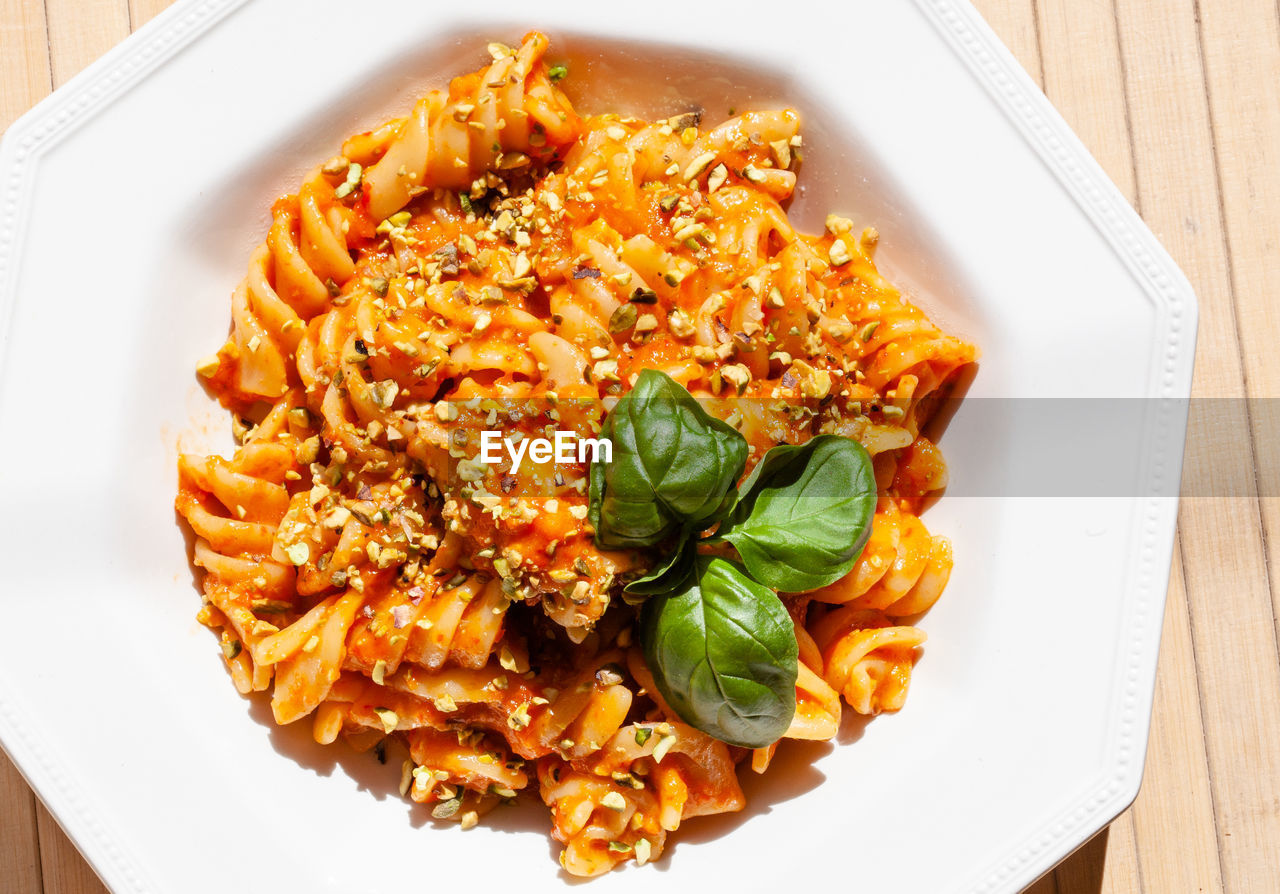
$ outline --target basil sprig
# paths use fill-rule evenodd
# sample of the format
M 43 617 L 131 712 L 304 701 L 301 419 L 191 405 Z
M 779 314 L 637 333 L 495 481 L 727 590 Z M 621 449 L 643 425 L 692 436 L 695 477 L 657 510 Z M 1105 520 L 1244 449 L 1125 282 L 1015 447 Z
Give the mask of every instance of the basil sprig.
M 867 542 L 878 495 L 870 458 L 857 441 L 834 435 L 820 435 L 799 446 L 783 445 L 770 449 L 743 484 L 741 496 L 721 538 L 734 546 L 751 576 L 770 587 L 785 592 L 805 592 L 829 585 L 849 573 Z
M 665 559 L 653 567 L 648 574 L 627 584 L 624 592 L 631 596 L 647 597 L 674 591 L 680 588 L 694 570 L 696 555 L 696 540 L 692 538 L 683 538 L 675 549 L 671 550 Z
M 662 372 L 647 369 L 640 374 L 632 391 L 620 400 L 606 418 L 601 435 L 613 443 L 613 463 L 593 463 L 590 476 L 590 515 L 598 544 L 605 547 L 651 547 L 678 533 L 704 529 L 717 523 L 733 508 L 736 482 L 744 470 L 748 450 L 745 440 L 729 425 L 708 415 L 683 387 Z
M 784 606 L 772 591 L 748 577 L 738 565 L 718 557 L 698 556 L 695 572 L 679 590 L 647 602 L 641 615 L 641 640 L 649 668 L 664 699 L 687 723 L 720 740 L 747 748 L 763 747 L 782 737 L 795 715 L 798 647 L 790 618 Z
M 626 585 L 627 596 L 647 599 L 641 618 L 641 642 L 658 690 L 684 721 L 718 739 L 745 747 L 763 747 L 777 740 L 790 724 L 796 708 L 797 646 L 789 614 L 774 591 L 805 592 L 831 583 L 850 571 L 868 540 L 877 494 L 870 457 L 855 440 L 831 435 L 819 436 L 800 446 L 782 445 L 768 451 L 739 490 L 736 485 L 745 465 L 748 444 L 736 430 L 708 415 L 682 386 L 662 373 L 647 369 L 605 420 L 602 435 L 613 439 L 614 462 L 592 464 L 590 479 L 590 517 L 601 547 L 666 547 L 665 557 L 645 576 Z M 697 553 L 699 542 L 733 546 L 744 565 Z M 699 541 L 699 533 L 718 525 L 714 538 Z

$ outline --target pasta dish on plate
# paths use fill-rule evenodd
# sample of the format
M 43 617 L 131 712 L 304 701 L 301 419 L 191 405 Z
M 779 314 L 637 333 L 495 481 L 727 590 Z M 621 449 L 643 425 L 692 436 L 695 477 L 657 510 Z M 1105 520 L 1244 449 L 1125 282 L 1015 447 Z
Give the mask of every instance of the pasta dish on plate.
M 489 64 L 421 97 L 406 116 L 352 137 L 272 208 L 272 224 L 232 297 L 230 337 L 197 371 L 232 416 L 238 446 L 230 457 L 181 455 L 177 508 L 194 534 L 194 564 L 204 571 L 200 620 L 214 632 L 239 692 L 269 691 L 276 723 L 309 722 L 315 741 L 403 751 L 401 791 L 439 818 L 473 827 L 485 812 L 528 791 L 548 806 L 564 869 L 580 877 L 657 859 L 684 819 L 742 809 L 739 773 L 764 773 L 784 739 L 832 739 L 846 707 L 862 715 L 901 709 L 924 634 L 911 622 L 938 599 L 953 565 L 949 541 L 929 533 L 918 514 L 947 481 L 939 449 L 920 431 L 974 347 L 941 331 L 876 271 L 876 232 L 832 215 L 819 237 L 796 232 L 785 211 L 805 149 L 793 109 L 748 111 L 714 124 L 695 111 L 656 121 L 575 109 L 559 87 L 567 68 L 546 62 L 547 38 L 531 32 L 517 48 L 491 43 Z

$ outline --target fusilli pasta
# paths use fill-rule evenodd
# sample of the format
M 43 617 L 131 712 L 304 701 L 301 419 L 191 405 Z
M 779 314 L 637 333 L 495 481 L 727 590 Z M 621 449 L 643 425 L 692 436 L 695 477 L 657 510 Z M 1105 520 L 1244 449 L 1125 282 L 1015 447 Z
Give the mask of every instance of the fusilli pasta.
M 660 695 L 635 639 L 636 605 L 621 589 L 649 567 L 643 553 L 599 547 L 588 514 L 588 462 L 482 461 L 482 432 L 500 429 L 512 445 L 562 431 L 595 439 L 610 408 L 644 369 L 660 369 L 742 433 L 751 449 L 747 472 L 768 448 L 834 432 L 860 441 L 872 457 L 880 495 L 868 544 L 848 576 L 809 594 L 781 594 L 794 623 L 799 662 L 795 715 L 784 738 L 831 739 L 841 724 L 841 698 L 863 715 L 900 709 L 923 633 L 906 623 L 936 602 L 951 572 L 952 548 L 918 519 L 926 498 L 946 485 L 946 464 L 923 430 L 935 399 L 976 351 L 937 328 L 875 270 L 876 232 L 833 216 L 821 237 L 797 233 L 785 212 L 804 147 L 796 111 L 750 111 L 707 128 L 696 111 L 653 123 L 615 114 L 579 115 L 555 83 L 565 70 L 546 65 L 547 38 L 533 32 L 515 49 L 492 43 L 488 65 L 422 97 L 406 116 L 354 137 L 273 208 L 270 229 L 233 294 L 230 337 L 198 372 L 234 417 L 238 446 L 232 457 L 182 455 L 177 508 L 195 536 L 194 563 L 204 571 L 202 622 L 217 632 L 234 684 L 244 693 L 269 690 L 278 724 L 309 718 L 318 743 L 344 737 L 360 749 L 396 737 L 408 748 L 402 791 L 438 817 L 473 825 L 484 811 L 534 785 L 551 812 L 565 870 L 583 877 L 656 858 L 685 819 L 743 808 L 737 765 L 764 773 L 779 743 L 748 752 L 686 725 Z

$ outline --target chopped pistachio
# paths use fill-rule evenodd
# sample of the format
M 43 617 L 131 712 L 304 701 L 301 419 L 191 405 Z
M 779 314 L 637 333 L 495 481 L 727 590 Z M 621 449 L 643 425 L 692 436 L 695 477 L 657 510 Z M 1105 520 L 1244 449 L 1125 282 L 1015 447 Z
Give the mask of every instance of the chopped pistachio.
M 531 722 L 531 718 L 528 711 L 528 706 L 522 704 L 512 711 L 507 720 L 508 726 L 516 730 L 522 730 L 528 727 Z
M 850 232 L 853 226 L 853 222 L 848 218 L 833 214 L 829 214 L 825 220 L 825 228 L 834 235 L 838 235 Z
M 346 178 L 343 184 L 339 185 L 335 191 L 335 196 L 340 199 L 346 198 L 349 195 L 358 187 L 361 181 L 363 169 L 359 163 L 352 162 L 348 165 Z
M 397 713 L 390 709 L 376 706 L 373 710 L 381 723 L 385 732 L 389 734 L 394 731 L 397 727 L 399 720 Z
M 636 325 L 638 313 L 634 304 L 630 303 L 620 304 L 611 315 L 609 321 L 609 331 L 615 333 L 624 331 Z
M 732 364 L 725 367 L 719 371 L 722 378 L 736 389 L 738 395 L 742 395 L 751 380 L 751 372 L 744 364 Z
M 668 330 L 677 338 L 688 338 L 695 334 L 695 328 L 690 318 L 686 312 L 678 308 L 672 310 L 668 317 Z
M 651 844 L 648 839 L 640 838 L 634 845 L 635 856 L 637 865 L 643 866 L 650 860 L 652 851 Z
M 656 763 L 661 763 L 666 755 L 677 742 L 677 737 L 673 734 L 664 734 L 659 740 L 653 749 L 652 756 Z
M 853 333 L 853 325 L 843 320 L 836 320 L 824 323 L 824 327 L 831 337 L 840 343 L 846 342 Z
M 713 168 L 709 176 L 707 185 L 709 193 L 715 192 L 718 188 L 724 184 L 727 179 L 728 173 L 727 167 L 722 162 Z
M 447 819 L 452 817 L 459 811 L 462 801 L 461 797 L 458 796 L 445 801 L 442 801 L 435 806 L 432 811 L 432 816 L 437 819 Z
M 311 555 L 307 543 L 300 542 L 291 545 L 285 549 L 286 555 L 291 563 L 296 566 L 300 566 L 306 563 Z
M 716 153 L 712 152 L 706 152 L 694 159 L 686 168 L 683 177 L 686 182 L 690 182 L 694 180 L 710 167 L 716 158 Z
M 851 261 L 852 257 L 846 244 L 840 239 L 836 239 L 832 244 L 829 250 L 828 255 L 830 261 L 833 266 L 838 267 L 843 266 Z
M 622 794 L 616 791 L 610 791 L 602 797 L 600 804 L 607 808 L 620 812 L 626 809 L 626 801 Z
M 218 371 L 220 361 L 217 355 L 209 355 L 200 360 L 196 368 L 198 374 L 206 378 L 211 377 Z
M 777 167 L 785 170 L 790 167 L 792 155 L 789 143 L 785 140 L 777 140 L 769 143 L 772 154 Z
M 483 480 L 488 468 L 484 463 L 469 459 L 462 459 L 457 465 L 457 473 L 459 478 L 464 481 L 473 482 Z
M 590 373 L 592 382 L 607 382 L 611 381 L 615 382 L 620 381 L 618 374 L 618 361 L 613 359 L 598 361 L 591 366 Z M 571 512 L 580 507 L 572 507 Z

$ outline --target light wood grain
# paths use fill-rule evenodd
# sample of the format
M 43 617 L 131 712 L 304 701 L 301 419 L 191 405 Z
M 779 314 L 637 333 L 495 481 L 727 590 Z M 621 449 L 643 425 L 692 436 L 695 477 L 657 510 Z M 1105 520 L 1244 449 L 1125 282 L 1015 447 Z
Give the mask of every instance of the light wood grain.
M 1280 329 L 1280 7 L 1268 0 L 1235 0 L 1230 4 L 1201 3 L 1200 34 L 1217 159 L 1217 173 L 1231 269 L 1233 295 L 1251 416 L 1257 480 L 1261 491 L 1262 526 L 1270 576 L 1273 618 L 1280 617 L 1280 400 L 1267 400 L 1280 395 L 1280 355 L 1274 344 Z M 1262 777 L 1275 780 L 1280 772 L 1273 734 Z M 1270 804 L 1272 817 L 1280 813 L 1280 801 Z
M 134 31 L 145 24 L 170 5 L 170 0 L 130 0 L 129 7 L 130 21 Z
M 1187 272 L 1202 302 L 1195 386 L 1198 397 L 1280 399 L 1280 354 L 1272 345 L 1280 330 L 1280 18 L 1275 0 L 976 0 L 977 7 Z M 1251 430 L 1211 447 L 1194 433 L 1186 462 L 1204 466 L 1209 487 L 1227 481 L 1230 469 L 1252 469 L 1258 489 L 1225 497 L 1185 499 L 1170 586 L 1143 792 L 1131 810 L 1030 889 L 1035 894 L 1250 894 L 1280 889 L 1280 652 L 1277 648 L 1280 584 L 1275 574 L 1280 530 L 1280 438 L 1280 400 L 1250 403 Z M 167 0 L 0 0 L 0 128 L 167 6 Z M 7 761 L 0 755 L 0 875 L 3 891 L 18 894 L 94 894 L 103 888 Z
M 13 894 L 41 894 L 43 886 L 39 845 L 36 823 L 36 799 L 16 769 L 4 754 L 0 753 L 0 876 L 3 880 L 4 890 Z
M 37 824 L 41 845 L 41 860 L 44 894 L 109 894 L 105 887 L 81 856 L 43 805 L 37 805 Z
M 1250 496 L 1184 500 L 1181 513 L 1181 544 L 1223 884 L 1229 892 L 1273 889 L 1280 860 L 1280 814 L 1260 794 L 1277 779 L 1275 738 L 1280 726 L 1280 656 L 1277 651 L 1258 501 Z M 1200 298 L 1201 316 L 1195 396 L 1242 399 L 1246 392 L 1228 250 L 1223 231 L 1214 142 L 1194 5 L 1190 2 L 1167 4 L 1158 11 L 1142 0 L 1119 0 L 1117 7 L 1129 77 L 1127 81 L 1138 168 L 1138 186 L 1142 212 L 1191 279 Z M 1253 445 L 1247 437 L 1218 441 L 1211 451 L 1194 432 L 1185 461 L 1203 469 L 1248 467 L 1253 461 Z
M 120 1 L 86 3 L 81 0 L 44 0 L 47 21 L 49 54 L 55 88 L 60 86 L 90 63 L 130 34 L 128 5 Z
M 0 128 L 6 128 L 19 116 L 52 90 L 44 5 L 26 0 L 0 0 L 0 46 L 4 47 L 0 59 Z

